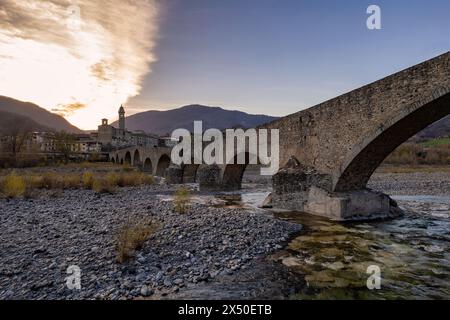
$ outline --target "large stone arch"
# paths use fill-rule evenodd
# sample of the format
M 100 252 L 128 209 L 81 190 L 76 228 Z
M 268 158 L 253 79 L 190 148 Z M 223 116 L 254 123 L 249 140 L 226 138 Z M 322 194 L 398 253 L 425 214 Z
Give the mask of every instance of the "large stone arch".
M 450 114 L 450 52 L 439 56 L 307 109 L 285 117 L 260 127 L 266 129 L 279 129 L 280 165 L 289 164 L 289 159 L 295 159 L 296 165 L 283 167 L 273 178 L 273 207 L 303 211 L 340 219 L 352 219 L 356 217 L 385 216 L 393 212 L 398 212 L 394 202 L 386 195 L 366 189 L 367 182 L 374 171 L 395 148 L 412 136 L 434 122 Z
M 238 155 L 236 155 L 231 163 L 226 164 L 223 170 L 222 179 L 222 185 L 225 190 L 238 190 L 242 188 L 242 181 L 245 170 L 250 162 L 257 158 L 257 156 L 249 153 L 245 151 L 245 163 L 238 163 Z
M 170 165 L 171 161 L 170 157 L 166 154 L 163 154 L 158 160 L 156 170 L 156 176 L 164 177 L 165 175 L 165 171 Z
M 119 164 L 120 161 L 119 158 L 118 154 L 116 154 L 115 159 L 115 163 L 118 164 Z
M 153 165 L 151 159 L 148 157 L 147 157 L 144 162 L 143 165 L 143 170 L 147 172 L 153 173 Z
M 334 173 L 333 178 L 333 191 L 347 191 L 364 189 L 373 173 L 385 159 L 391 153 L 404 142 L 430 125 L 435 122 L 450 114 L 450 92 L 436 99 L 433 97 L 428 98 L 424 104 L 411 113 L 407 110 L 391 120 L 391 123 L 386 124 L 384 128 L 378 128 L 374 134 L 366 138 L 360 143 L 354 147 L 354 151 L 350 154 L 344 162 L 343 168 Z
M 132 165 L 132 159 L 131 152 L 129 151 L 127 151 L 124 158 L 123 163 L 125 164 Z
M 133 157 L 133 166 L 137 167 L 141 167 L 142 166 L 141 157 L 140 153 L 138 149 L 137 148 L 134 152 Z

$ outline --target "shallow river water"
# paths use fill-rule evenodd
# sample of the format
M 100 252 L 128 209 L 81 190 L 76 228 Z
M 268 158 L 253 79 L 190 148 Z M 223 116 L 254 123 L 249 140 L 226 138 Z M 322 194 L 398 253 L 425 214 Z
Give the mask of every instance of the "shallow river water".
M 393 220 L 370 222 L 338 223 L 319 217 L 297 212 L 282 212 L 274 213 L 277 218 L 289 220 L 303 225 L 303 231 L 291 240 L 278 259 L 292 271 L 304 277 L 308 286 L 302 291 L 291 298 L 300 299 L 450 299 L 450 197 L 404 196 L 394 198 L 407 212 L 404 216 Z M 256 206 L 262 202 L 267 192 L 244 192 L 239 195 L 220 197 L 229 205 L 240 205 L 257 210 Z M 381 272 L 381 289 L 368 290 L 367 283 L 369 266 L 377 266 Z

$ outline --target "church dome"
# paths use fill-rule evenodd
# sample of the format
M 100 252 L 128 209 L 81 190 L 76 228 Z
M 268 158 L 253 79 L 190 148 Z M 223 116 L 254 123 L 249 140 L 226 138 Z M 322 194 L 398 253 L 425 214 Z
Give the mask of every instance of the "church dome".
M 125 111 L 122 105 L 121 105 L 118 112 L 121 113 L 125 113 Z

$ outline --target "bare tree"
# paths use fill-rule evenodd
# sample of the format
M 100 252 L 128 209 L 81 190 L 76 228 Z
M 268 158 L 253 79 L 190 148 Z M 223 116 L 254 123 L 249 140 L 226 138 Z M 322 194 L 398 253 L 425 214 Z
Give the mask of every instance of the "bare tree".
M 71 134 L 64 131 L 60 131 L 62 132 L 56 132 L 54 136 L 55 150 L 57 152 L 62 154 L 66 163 L 70 160 L 70 156 L 74 151 L 73 149 L 75 145 L 76 140 L 74 136 L 74 135 Z
M 7 122 L 2 124 L 0 131 L 0 140 L 1 138 L 2 151 L 10 156 L 12 160 L 12 164 L 15 166 L 17 162 L 18 155 L 22 152 L 27 142 L 30 137 L 32 130 L 32 125 L 27 121 L 23 121 L 22 122 L 23 118 L 13 116 L 9 118 Z

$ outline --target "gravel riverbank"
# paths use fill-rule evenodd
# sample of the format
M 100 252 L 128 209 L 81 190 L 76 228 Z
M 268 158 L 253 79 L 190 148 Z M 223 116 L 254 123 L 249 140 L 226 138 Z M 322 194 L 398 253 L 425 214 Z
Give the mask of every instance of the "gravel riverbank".
M 384 172 L 382 173 L 376 172 L 371 178 L 368 184 L 368 187 L 385 193 L 391 195 L 423 195 L 446 196 L 450 195 L 450 172 L 420 172 L 394 173 Z
M 0 299 L 124 299 L 172 296 L 203 282 L 214 283 L 215 279 L 232 276 L 237 273 L 248 273 L 249 268 L 255 268 L 254 260 L 265 256 L 281 248 L 290 235 L 299 231 L 300 225 L 274 219 L 271 215 L 237 208 L 223 208 L 202 204 L 192 204 L 187 214 L 174 213 L 172 202 L 166 199 L 173 191 L 170 187 L 157 185 L 122 189 L 111 195 L 98 195 L 91 191 L 83 190 L 65 191 L 55 197 L 46 196 L 28 200 L 0 200 Z M 160 226 L 134 258 L 123 264 L 117 263 L 115 243 L 118 232 L 128 219 L 149 218 L 157 222 Z M 81 269 L 81 290 L 69 290 L 66 285 L 67 267 L 75 265 Z

